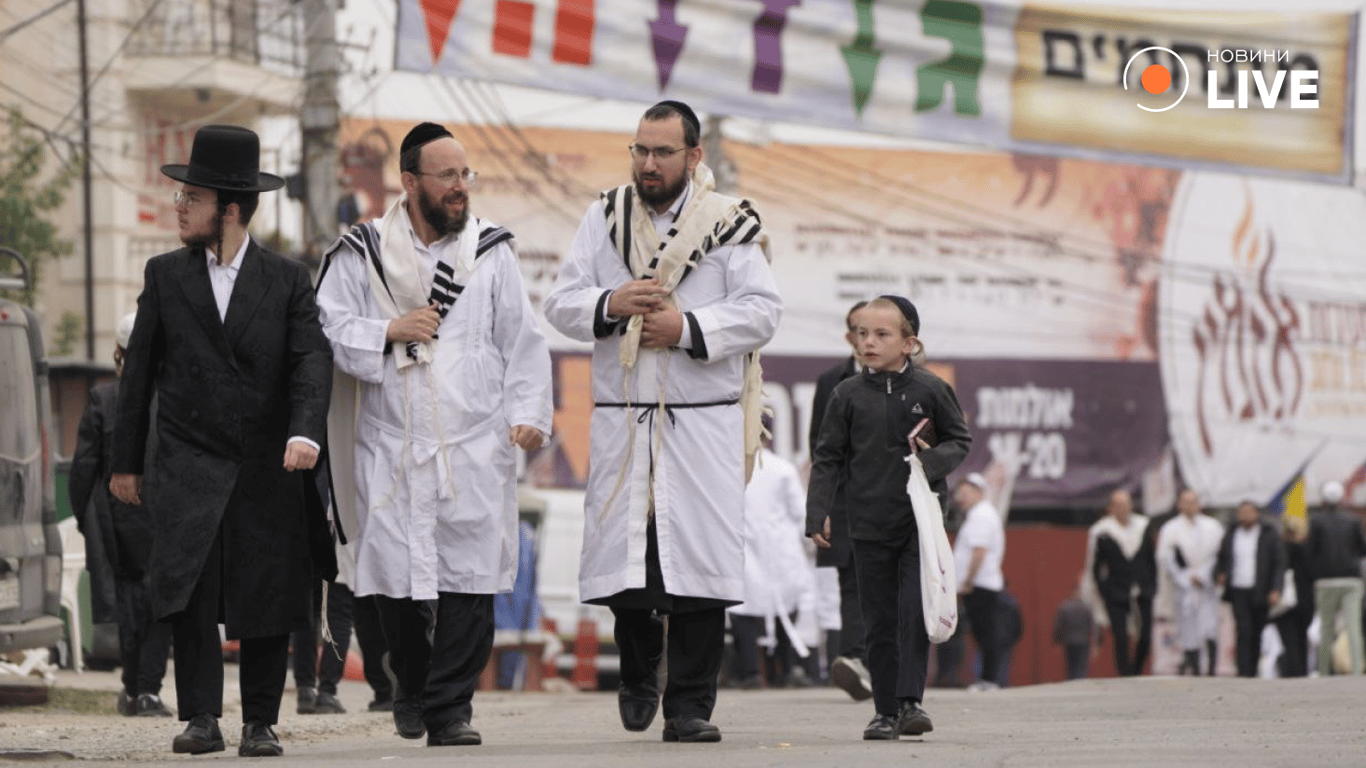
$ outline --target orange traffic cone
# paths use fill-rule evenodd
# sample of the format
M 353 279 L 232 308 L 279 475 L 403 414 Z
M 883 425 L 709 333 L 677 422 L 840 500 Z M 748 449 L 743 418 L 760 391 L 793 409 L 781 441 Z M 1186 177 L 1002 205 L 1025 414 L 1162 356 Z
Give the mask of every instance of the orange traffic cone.
M 596 624 L 592 619 L 584 617 L 579 620 L 574 647 L 575 665 L 571 682 L 580 690 L 589 691 L 597 689 L 597 676 L 596 663 L 599 647 Z

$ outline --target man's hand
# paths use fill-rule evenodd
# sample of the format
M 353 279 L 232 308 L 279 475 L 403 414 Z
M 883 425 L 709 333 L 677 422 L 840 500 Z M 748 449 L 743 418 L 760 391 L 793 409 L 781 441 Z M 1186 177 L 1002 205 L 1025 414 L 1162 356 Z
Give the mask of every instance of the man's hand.
M 1268 595 L 1268 605 L 1272 608 L 1280 603 L 1281 594 L 1279 590 L 1271 590 Z
M 312 469 L 315 465 L 318 457 L 319 451 L 307 443 L 299 440 L 295 440 L 287 443 L 283 464 L 284 469 L 288 471 Z
M 110 492 L 118 499 L 124 503 L 132 505 L 141 505 L 140 494 L 143 476 L 131 474 L 112 474 L 109 486 Z
M 810 534 L 810 537 L 819 548 L 828 549 L 832 546 L 830 541 L 831 535 L 831 525 L 830 518 L 827 516 L 824 521 L 821 532 Z
M 644 315 L 660 309 L 663 305 L 663 299 L 667 292 L 654 277 L 646 280 L 636 280 L 624 284 L 612 292 L 608 299 L 607 314 L 615 319 L 636 315 Z
M 645 316 L 643 322 L 641 340 L 641 347 L 654 349 L 675 347 L 681 338 L 684 319 L 682 313 L 676 310 L 665 309 L 660 311 L 650 313 Z
M 541 447 L 544 443 L 544 438 L 540 430 L 534 427 L 526 425 L 516 425 L 510 429 L 510 441 L 524 450 L 531 450 Z
M 414 310 L 396 319 L 390 321 L 386 330 L 386 342 L 428 342 L 432 340 L 440 323 L 441 317 L 437 310 L 437 304 L 433 302 L 427 306 Z

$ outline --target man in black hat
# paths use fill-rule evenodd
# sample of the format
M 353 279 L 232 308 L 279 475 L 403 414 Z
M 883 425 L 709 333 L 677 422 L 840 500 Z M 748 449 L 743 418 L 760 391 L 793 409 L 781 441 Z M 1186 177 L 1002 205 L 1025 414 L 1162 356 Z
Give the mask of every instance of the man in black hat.
M 149 260 L 120 388 L 111 490 L 124 503 L 141 504 L 144 447 L 153 429 L 160 443 L 153 463 L 155 531 L 149 574 L 154 613 L 173 623 L 178 712 L 188 726 L 173 741 L 173 752 L 199 754 L 225 749 L 217 721 L 222 712 L 223 664 L 218 625 L 224 623 L 228 638 L 241 640 L 240 682 L 244 722 L 239 756 L 274 756 L 284 752 L 273 730 L 286 678 L 289 632 L 308 627 L 314 614 L 311 585 L 315 579 L 335 575 L 335 560 L 312 473 L 323 437 L 331 382 L 331 353 L 321 328 L 309 273 L 303 266 L 260 247 L 245 232 L 262 192 L 280 188 L 284 180 L 259 171 L 259 139 L 254 132 L 237 126 L 205 126 L 196 133 L 189 165 L 164 165 L 161 172 L 183 184 L 175 196 L 180 236 L 186 247 Z M 154 424 L 148 410 L 154 391 L 160 395 Z
M 436 747 L 480 745 L 483 737 L 472 725 L 473 695 L 493 647 L 495 594 L 512 590 L 519 548 L 516 478 L 517 449 L 539 448 L 551 428 L 552 408 L 550 353 L 524 288 L 511 232 L 472 214 L 470 191 L 476 180 L 463 146 L 441 125 L 422 122 L 402 140 L 399 167 L 404 193 L 380 219 L 355 227 L 328 251 L 317 286 L 324 331 L 333 347 L 337 371 L 329 428 L 334 498 L 344 528 L 356 540 L 356 596 L 374 596 L 398 684 L 392 710 L 398 735 Z

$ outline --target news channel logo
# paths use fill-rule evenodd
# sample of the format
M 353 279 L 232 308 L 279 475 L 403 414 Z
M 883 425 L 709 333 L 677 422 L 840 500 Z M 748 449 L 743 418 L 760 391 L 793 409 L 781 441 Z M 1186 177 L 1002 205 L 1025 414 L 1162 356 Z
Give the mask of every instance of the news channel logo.
M 1207 50 L 1205 67 L 1207 109 L 1247 109 L 1258 103 L 1265 109 L 1275 109 L 1288 94 L 1288 107 L 1294 109 L 1318 109 L 1318 69 L 1288 69 L 1289 51 L 1250 51 L 1243 49 Z M 1141 109 L 1155 113 L 1166 112 L 1181 104 L 1189 93 L 1191 78 L 1187 62 L 1172 49 L 1161 46 L 1148 46 L 1133 53 L 1126 62 L 1121 78 L 1124 90 L 1130 90 L 1130 76 L 1136 62 L 1146 54 L 1151 61 L 1138 75 L 1138 86 L 1153 96 L 1165 95 L 1172 90 L 1175 72 L 1180 71 L 1181 92 L 1166 106 L 1152 107 L 1140 102 L 1135 104 Z M 1269 79 L 1263 68 L 1266 63 L 1279 64 Z M 1221 67 L 1229 79 L 1224 85 L 1220 83 Z

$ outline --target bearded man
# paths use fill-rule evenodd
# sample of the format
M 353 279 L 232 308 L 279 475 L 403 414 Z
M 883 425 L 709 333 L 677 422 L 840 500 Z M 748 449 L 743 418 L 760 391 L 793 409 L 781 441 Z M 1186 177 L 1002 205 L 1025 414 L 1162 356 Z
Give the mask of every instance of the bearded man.
M 281 178 L 259 171 L 259 137 L 245 127 L 212 125 L 197 130 L 188 165 L 165 165 L 161 172 L 182 184 L 175 197 L 180 239 L 187 247 L 149 259 L 120 384 L 110 491 L 125 504 L 141 505 L 144 473 L 151 474 L 149 505 L 154 523 L 148 579 L 154 617 L 173 623 L 177 709 L 187 728 L 173 739 L 173 752 L 197 754 L 224 750 L 225 744 L 217 722 L 222 713 L 223 662 L 218 624 L 224 624 L 228 639 L 241 639 L 240 679 L 243 725 L 240 756 L 278 756 L 284 751 L 274 731 L 286 677 L 290 633 L 312 626 L 314 579 L 335 577 L 335 562 L 312 472 L 324 434 L 331 378 L 331 353 L 322 331 L 308 269 L 259 246 L 246 232 L 261 193 L 284 186 Z M 143 466 L 149 434 L 157 438 L 155 457 Z M 159 396 L 155 419 L 150 412 L 153 395 Z
M 343 237 L 328 251 L 317 285 L 324 331 L 333 348 L 337 372 L 329 421 L 329 445 L 335 503 L 344 531 L 356 537 L 356 597 L 375 595 L 398 685 L 392 713 L 400 736 L 416 739 L 426 734 L 428 746 L 478 745 L 483 737 L 471 726 L 473 693 L 491 653 L 494 634 L 494 594 L 512 590 L 519 553 L 515 450 L 539 448 L 549 434 L 552 414 L 550 355 L 525 291 L 509 231 L 471 215 L 469 192 L 476 179 L 463 146 L 443 126 L 422 122 L 401 143 L 400 168 L 404 193 L 380 220 L 362 224 Z
M 626 730 L 647 730 L 661 701 L 657 677 L 667 636 L 668 680 L 662 696 L 665 742 L 716 742 L 722 735 L 711 721 L 724 643 L 725 607 L 744 601 L 744 499 L 748 468 L 759 448 L 761 389 L 757 352 L 775 333 L 783 307 L 767 257 L 767 238 L 750 203 L 715 193 L 712 173 L 702 162 L 699 118 L 682 102 L 663 101 L 643 113 L 631 149 L 633 183 L 606 192 L 587 210 L 544 309 L 549 323 L 567 336 L 593 344 L 591 454 L 580 577 L 581 599 L 612 608 L 621 661 L 620 716 Z

